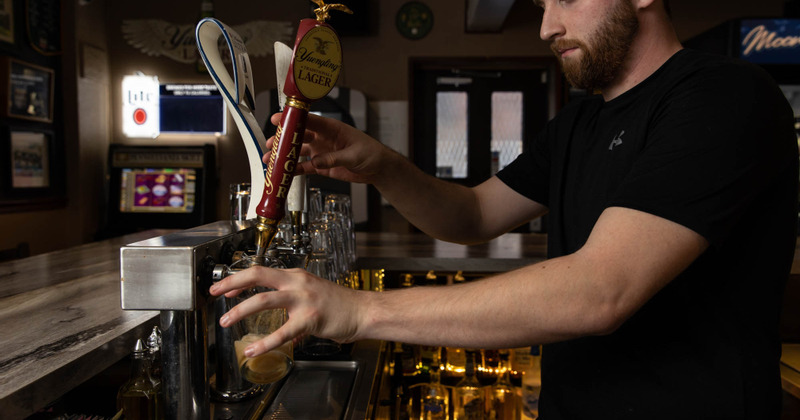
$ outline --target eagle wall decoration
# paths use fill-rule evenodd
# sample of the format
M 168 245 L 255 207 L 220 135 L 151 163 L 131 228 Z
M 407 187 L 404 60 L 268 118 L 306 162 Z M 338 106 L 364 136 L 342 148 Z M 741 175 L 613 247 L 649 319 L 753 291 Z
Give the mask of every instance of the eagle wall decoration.
M 195 39 L 195 24 L 177 24 L 157 19 L 142 19 L 140 20 L 124 20 L 122 26 L 122 33 L 128 44 L 150 56 L 164 56 L 182 63 L 195 63 L 197 59 L 197 45 Z M 293 28 L 290 22 L 260 20 L 231 26 L 243 39 L 250 57 L 261 57 L 273 54 L 273 44 L 277 41 L 288 43 L 293 42 Z

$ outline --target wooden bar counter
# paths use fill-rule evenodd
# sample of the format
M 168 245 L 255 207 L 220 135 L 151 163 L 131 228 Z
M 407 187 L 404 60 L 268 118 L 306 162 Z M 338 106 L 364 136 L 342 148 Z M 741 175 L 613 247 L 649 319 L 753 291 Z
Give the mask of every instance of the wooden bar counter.
M 148 231 L 0 264 L 0 364 L 0 417 L 7 419 L 23 418 L 44 407 L 68 391 L 130 354 L 136 339 L 146 336 L 158 319 L 158 311 L 125 311 L 120 308 L 119 277 L 119 249 L 122 245 L 166 233 L 166 231 Z
M 136 339 L 146 337 L 158 320 L 158 311 L 123 311 L 120 306 L 119 267 L 119 248 L 124 245 L 171 232 L 152 230 L 0 264 L 0 395 L 0 416 L 4 419 L 23 419 L 51 403 L 62 395 L 129 355 Z M 358 232 L 357 239 L 358 266 L 363 269 L 463 271 L 477 273 L 503 272 L 543 260 L 546 255 L 546 236 L 538 234 L 507 234 L 483 245 L 465 246 L 434 240 L 422 234 L 366 233 Z M 800 251 L 798 251 L 792 271 L 794 279 L 800 278 Z M 784 371 L 797 374 L 796 368 L 785 364 Z M 784 378 L 785 387 L 795 386 L 790 392 L 797 392 L 797 387 Z M 789 353 L 796 354 L 796 345 Z

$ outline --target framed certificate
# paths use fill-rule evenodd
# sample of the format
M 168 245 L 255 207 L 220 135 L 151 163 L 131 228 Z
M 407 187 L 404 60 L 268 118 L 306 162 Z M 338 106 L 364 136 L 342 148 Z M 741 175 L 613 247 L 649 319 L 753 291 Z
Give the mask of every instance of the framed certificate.
M 23 131 L 10 131 L 10 171 L 11 189 L 28 188 L 48 188 L 50 184 L 50 142 L 51 136 L 43 132 Z
M 61 153 L 60 144 L 56 142 L 56 136 L 52 130 L 31 127 L 26 123 L 12 125 L 0 124 L 0 213 L 47 209 L 62 207 L 66 204 L 66 185 L 64 177 L 64 160 Z
M 8 97 L 4 99 L 5 115 L 9 117 L 45 122 L 52 122 L 53 102 L 54 70 L 11 58 L 7 58 L 0 63 L 2 67 L 0 71 L 4 76 Z

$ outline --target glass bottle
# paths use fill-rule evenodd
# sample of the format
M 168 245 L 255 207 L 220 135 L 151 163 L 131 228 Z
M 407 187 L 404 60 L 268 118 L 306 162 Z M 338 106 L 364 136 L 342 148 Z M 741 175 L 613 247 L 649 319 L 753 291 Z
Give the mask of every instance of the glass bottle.
M 533 365 L 533 358 L 530 347 L 522 347 L 512 349 L 511 362 L 512 367 L 511 378 L 512 383 L 521 390 L 523 373 L 531 369 Z
M 464 349 L 453 347 L 447 347 L 443 349 L 445 356 L 445 369 L 442 378 L 443 383 L 447 386 L 454 386 L 463 379 L 466 368 L 466 357 Z
M 402 372 L 404 377 L 408 379 L 411 378 L 415 378 L 421 373 L 420 366 L 420 346 L 406 343 L 401 343 L 402 351 Z
M 441 367 L 440 358 L 441 348 L 436 348 L 432 353 L 432 359 L 429 371 L 430 377 L 430 381 L 425 387 L 423 391 L 420 420 L 447 420 L 449 413 L 449 397 L 447 389 L 440 383 L 440 371 Z
M 480 420 L 484 419 L 485 404 L 484 397 L 480 383 L 476 380 L 474 364 L 475 356 L 473 351 L 466 351 L 466 365 L 465 376 L 455 387 L 453 391 L 454 415 L 454 420 Z
M 147 340 L 147 345 L 149 353 L 150 371 L 153 381 L 157 384 L 157 388 L 160 388 L 160 384 L 162 375 L 161 346 L 162 339 L 161 336 L 161 332 L 158 326 L 154 326 L 152 331 Z
M 401 342 L 394 342 L 392 370 L 391 372 L 393 391 L 394 396 L 392 406 L 392 420 L 408 420 L 412 418 L 409 408 L 410 406 L 410 399 L 407 384 L 403 372 L 403 347 Z
M 117 396 L 117 409 L 122 411 L 124 420 L 159 420 L 160 404 L 159 394 L 150 373 L 149 354 L 140 338 L 136 343 L 132 356 L 131 373 L 129 380 L 119 389 Z
M 438 277 L 434 271 L 435 270 L 430 270 L 426 273 L 425 278 L 425 282 L 424 284 L 429 286 L 433 286 L 438 284 Z
M 405 273 L 400 276 L 399 282 L 400 280 L 400 286 L 404 288 L 409 287 L 413 287 L 414 285 L 414 278 L 412 274 L 408 273 Z
M 430 375 L 430 371 L 435 368 L 438 369 L 440 362 L 436 361 L 435 363 L 434 359 L 441 360 L 441 355 L 436 353 L 440 353 L 440 347 L 433 346 L 421 345 L 420 348 L 420 358 L 419 369 L 421 374 L 426 377 Z
M 498 381 L 500 373 L 500 363 L 499 352 L 496 350 L 486 349 L 481 351 L 482 360 L 478 363 L 476 363 L 476 375 L 479 382 L 484 386 L 490 386 Z
M 509 354 L 506 350 L 505 352 L 500 352 L 499 357 L 500 361 L 498 366 L 499 372 L 499 379 L 492 387 L 491 391 L 492 397 L 492 418 L 498 420 L 519 420 L 519 402 L 516 396 L 516 392 L 511 382 L 511 365 L 509 359 Z
M 539 346 L 534 346 L 530 348 L 530 354 L 532 357 L 530 365 L 523 373 L 522 384 L 522 418 L 529 420 L 538 419 L 538 404 L 541 386 L 541 381 L 540 370 L 541 362 Z

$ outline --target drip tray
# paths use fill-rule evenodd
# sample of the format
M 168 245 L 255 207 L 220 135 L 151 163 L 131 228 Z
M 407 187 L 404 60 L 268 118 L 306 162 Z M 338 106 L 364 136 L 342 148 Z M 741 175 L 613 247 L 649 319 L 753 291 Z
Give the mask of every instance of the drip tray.
M 269 407 L 261 418 L 265 420 L 303 419 L 338 420 L 343 418 L 348 408 L 352 396 L 352 392 L 359 368 L 359 363 L 355 361 L 296 361 L 290 373 Z

